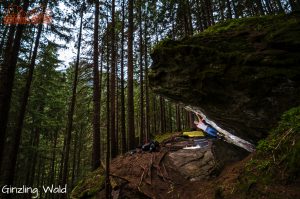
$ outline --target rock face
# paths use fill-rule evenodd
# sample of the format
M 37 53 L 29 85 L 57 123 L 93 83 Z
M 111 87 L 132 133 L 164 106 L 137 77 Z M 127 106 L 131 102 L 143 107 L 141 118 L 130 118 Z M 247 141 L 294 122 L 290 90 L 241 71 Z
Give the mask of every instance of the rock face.
M 174 169 L 180 172 L 183 176 L 192 181 L 208 178 L 209 178 L 216 167 L 215 160 L 211 150 L 207 150 L 197 149 L 192 151 L 183 149 L 180 150 L 175 152 L 173 152 L 168 154 L 166 159 L 169 163 Z
M 222 170 L 224 166 L 230 163 L 243 159 L 248 153 L 240 148 L 219 140 L 214 140 L 213 142 L 209 141 L 209 145 L 206 147 L 198 149 L 181 149 L 173 152 L 169 152 L 164 160 L 165 163 L 183 176 L 187 179 L 191 181 L 195 181 L 205 179 L 209 179 L 214 176 L 215 176 Z
M 224 129 L 245 139 L 256 141 L 266 136 L 268 131 L 275 126 L 281 114 L 286 110 L 300 104 L 300 15 L 296 14 L 273 16 L 233 20 L 212 27 L 198 35 L 178 41 L 166 40 L 157 45 L 152 54 L 153 63 L 149 75 L 149 81 L 153 91 L 173 100 L 198 107 L 211 120 Z

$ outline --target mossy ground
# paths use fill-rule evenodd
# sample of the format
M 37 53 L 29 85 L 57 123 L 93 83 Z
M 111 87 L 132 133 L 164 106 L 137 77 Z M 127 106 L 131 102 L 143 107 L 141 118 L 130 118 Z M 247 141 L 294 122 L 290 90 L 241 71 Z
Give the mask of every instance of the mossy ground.
M 290 194 L 287 189 L 283 193 L 279 193 L 281 189 L 299 184 L 300 172 L 300 107 L 296 107 L 291 109 L 283 114 L 281 121 L 279 123 L 278 127 L 272 130 L 268 138 L 260 141 L 257 147 L 257 151 L 246 165 L 244 170 L 239 179 L 236 189 L 236 194 L 245 198 L 259 198 L 268 195 L 267 198 L 293 198 L 293 194 L 299 195 L 299 193 L 293 193 L 294 189 Z
M 100 192 L 104 187 L 105 178 L 104 171 L 102 168 L 98 168 L 98 169 L 88 174 L 84 179 L 80 181 L 77 185 L 72 191 L 70 198 L 73 199 L 92 198 L 96 195 L 96 193 Z

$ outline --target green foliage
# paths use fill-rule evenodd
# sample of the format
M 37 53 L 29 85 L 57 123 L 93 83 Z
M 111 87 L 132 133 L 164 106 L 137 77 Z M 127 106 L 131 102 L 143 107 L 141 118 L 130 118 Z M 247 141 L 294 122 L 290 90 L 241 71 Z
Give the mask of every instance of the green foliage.
M 153 47 L 151 52 L 155 52 L 154 51 L 161 48 L 162 47 L 170 46 L 170 45 L 174 43 L 174 41 L 170 38 L 166 38 L 160 41 Z
M 292 183 L 299 178 L 300 168 L 300 129 L 300 107 L 296 107 L 291 109 L 283 114 L 277 128 L 273 129 L 270 134 L 266 139 L 260 141 L 257 147 L 257 151 L 249 162 L 246 164 L 244 174 L 240 177 L 239 189 L 237 189 L 243 193 L 247 192 L 253 183 L 256 183 L 266 185 Z
M 293 108 L 283 114 L 282 117 L 281 122 L 280 120 L 279 125 L 273 132 L 274 136 L 276 135 L 274 134 L 279 134 L 283 132 L 281 131 L 289 130 L 287 129 L 292 128 L 294 133 L 300 133 L 300 107 L 297 107 Z
M 273 144 L 271 144 L 266 140 L 260 140 L 258 144 L 257 149 L 259 151 L 270 151 L 274 149 L 274 148 Z
M 271 161 L 269 160 L 263 160 L 259 162 L 261 163 L 257 165 L 257 169 L 262 171 L 268 169 L 271 164 Z
M 71 194 L 70 198 L 75 199 L 85 198 L 89 198 L 93 197 L 96 193 L 103 189 L 104 187 L 105 178 L 104 171 L 102 168 L 98 168 L 98 169 L 94 171 L 89 173 L 83 180 L 81 180 L 73 190 Z

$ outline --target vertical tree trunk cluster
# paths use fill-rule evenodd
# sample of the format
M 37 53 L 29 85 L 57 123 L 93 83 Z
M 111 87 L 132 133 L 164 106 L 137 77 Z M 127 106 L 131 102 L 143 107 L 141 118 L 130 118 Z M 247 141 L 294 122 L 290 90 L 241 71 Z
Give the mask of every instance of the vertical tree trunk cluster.
M 110 87 L 110 104 L 111 102 L 110 109 L 111 107 L 110 116 L 110 122 L 111 128 L 110 126 L 111 146 L 111 156 L 112 158 L 116 157 L 117 153 L 118 153 L 117 149 L 116 134 L 119 132 L 116 132 L 116 122 L 115 124 L 116 118 L 115 110 L 116 108 L 116 103 L 115 99 L 116 93 L 116 58 L 115 39 L 115 0 L 112 0 L 112 13 L 111 32 L 111 68 Z
M 127 112 L 128 132 L 128 142 L 129 150 L 135 148 L 135 137 L 134 116 L 134 102 L 133 95 L 134 97 L 133 88 L 133 31 L 134 27 L 133 20 L 133 0 L 128 0 L 128 51 L 128 72 L 127 70 L 128 75 L 127 84 L 128 84 L 127 89 L 128 90 L 127 97 Z
M 69 157 L 70 153 L 71 141 L 73 126 L 74 108 L 75 110 L 76 96 L 77 92 L 78 78 L 79 69 L 80 53 L 81 48 L 83 17 L 83 7 L 81 8 L 80 17 L 80 23 L 79 34 L 77 50 L 77 54 L 74 72 L 74 78 L 72 88 L 72 94 L 69 107 L 68 114 L 68 118 L 66 132 L 66 144 L 64 152 L 64 160 L 63 165 L 62 180 L 61 185 L 63 185 L 67 184 L 68 177 L 69 170 L 68 172 L 69 166 Z M 74 170 L 75 160 L 76 154 L 75 156 L 77 142 L 76 137 L 78 136 L 75 136 L 75 143 L 73 161 L 73 166 L 72 175 L 74 180 Z
M 140 79 L 140 132 L 139 139 L 140 137 L 139 144 L 143 144 L 145 141 L 145 137 L 144 133 L 145 129 L 144 120 L 144 77 L 143 58 L 143 52 L 144 54 L 143 45 L 143 37 L 142 18 L 142 2 L 143 1 L 139 0 L 139 12 L 138 16 L 139 26 L 139 61 Z
M 94 44 L 93 65 L 93 140 L 92 161 L 92 168 L 93 170 L 97 169 L 100 165 L 100 158 L 101 160 L 100 153 L 100 98 L 99 77 L 99 68 L 98 60 L 99 54 L 98 50 L 99 42 L 98 43 L 99 38 L 98 34 L 99 22 L 99 0 L 95 0 L 95 11 L 94 32 Z
M 125 0 L 123 0 L 122 3 L 122 18 L 121 37 L 121 118 L 120 122 L 121 126 L 121 131 L 122 149 L 122 154 L 124 154 L 127 150 L 128 149 L 127 144 L 126 128 L 125 123 L 126 125 L 125 116 L 125 98 L 124 79 L 124 44 L 125 36 L 124 32 L 125 26 Z
M 21 44 L 21 39 L 23 35 L 24 28 L 25 25 L 14 25 L 10 26 L 4 53 L 4 59 L 3 64 L 0 71 L 0 125 L 0 165 L 2 165 L 2 160 L 4 148 L 6 133 L 7 126 L 8 122 L 8 116 L 10 108 L 11 102 L 12 92 L 15 74 L 17 62 Z M 22 9 L 26 12 L 29 6 L 29 0 L 25 0 Z M 20 4 L 20 0 L 16 0 L 16 4 Z

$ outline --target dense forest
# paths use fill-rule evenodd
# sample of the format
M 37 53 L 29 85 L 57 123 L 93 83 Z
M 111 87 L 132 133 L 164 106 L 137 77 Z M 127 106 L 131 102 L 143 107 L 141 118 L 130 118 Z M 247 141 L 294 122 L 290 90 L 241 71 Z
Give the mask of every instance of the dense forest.
M 181 105 L 156 94 L 150 89 L 148 77 L 152 62 L 150 54 L 155 46 L 163 39 L 172 39 L 177 40 L 195 35 L 218 23 L 231 19 L 237 19 L 256 16 L 287 14 L 300 9 L 300 2 L 296 0 L 160 0 L 149 1 L 141 0 L 116 0 L 109 1 L 89 0 L 85 1 L 69 0 L 57 1 L 0 0 L 0 144 L 1 186 L 6 185 L 17 187 L 40 187 L 44 185 L 68 185 L 68 194 L 51 194 L 41 193 L 41 198 L 67 198 L 73 187 L 90 171 L 103 167 L 109 173 L 109 162 L 114 158 L 129 151 L 151 139 L 154 135 L 193 129 L 194 115 L 184 109 Z M 29 18 L 25 23 L 18 22 L 25 14 Z M 72 58 L 68 61 L 60 58 L 65 54 Z M 38 22 L 32 22 L 34 16 L 41 16 Z M 5 193 L 1 198 L 11 197 Z M 7 17 L 16 17 L 10 22 Z

